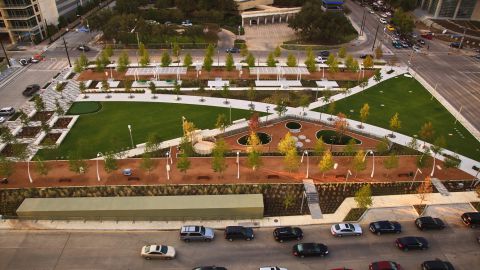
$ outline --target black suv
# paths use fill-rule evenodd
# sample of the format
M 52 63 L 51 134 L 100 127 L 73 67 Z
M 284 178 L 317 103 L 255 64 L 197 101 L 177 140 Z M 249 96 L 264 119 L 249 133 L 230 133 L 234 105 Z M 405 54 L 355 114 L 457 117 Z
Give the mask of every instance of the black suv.
M 27 97 L 31 97 L 34 94 L 39 90 L 40 90 L 40 86 L 38 84 L 34 84 L 32 85 L 28 85 L 24 91 L 23 90 L 22 94 Z
M 455 270 L 453 266 L 450 262 L 446 261 L 442 261 L 438 259 L 430 261 L 425 261 L 421 264 L 422 268 L 422 270 Z
M 320 256 L 322 257 L 328 254 L 328 248 L 326 245 L 317 243 L 301 243 L 293 246 L 293 255 L 301 258 L 309 256 Z
M 200 267 L 196 267 L 191 270 L 227 270 L 227 268 L 219 266 L 202 266 Z
M 301 240 L 303 237 L 303 232 L 300 228 L 296 227 L 279 227 L 281 228 L 276 228 L 273 232 L 274 239 L 280 242 L 291 240 Z
M 377 221 L 370 223 L 369 228 L 369 229 L 372 233 L 376 233 L 378 235 L 385 233 L 401 233 L 402 229 L 401 224 L 397 222 L 393 221 L 390 221 L 384 220 L 382 221 Z
M 463 214 L 462 214 L 461 218 L 462 218 L 463 223 L 472 228 L 479 227 L 480 227 L 480 212 L 467 212 Z
M 241 226 L 227 226 L 225 230 L 225 239 L 232 241 L 235 239 L 243 239 L 248 241 L 254 239 L 254 233 L 252 228 L 249 228 Z
M 421 230 L 427 230 L 431 229 L 438 230 L 446 228 L 444 223 L 441 219 L 428 216 L 423 216 L 425 217 L 420 217 L 415 220 L 415 225 Z
M 409 237 L 396 238 L 396 244 L 398 248 L 404 251 L 408 251 L 410 249 L 419 249 L 423 250 L 428 249 L 429 245 L 427 240 L 425 238 L 421 237 L 417 237 L 409 236 Z

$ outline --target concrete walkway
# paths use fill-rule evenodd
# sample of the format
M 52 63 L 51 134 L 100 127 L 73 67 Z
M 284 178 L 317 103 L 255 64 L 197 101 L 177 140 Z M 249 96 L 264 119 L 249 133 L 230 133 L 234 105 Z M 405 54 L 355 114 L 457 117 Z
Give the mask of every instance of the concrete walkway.
M 54 221 L 44 220 L 22 221 L 13 219 L 0 221 L 0 229 L 33 229 L 56 230 L 177 230 L 182 226 L 188 224 L 201 224 L 207 227 L 222 229 L 230 225 L 240 224 L 248 226 L 257 227 L 295 226 L 308 225 L 328 224 L 342 222 L 345 217 L 351 208 L 357 207 L 353 197 L 349 197 L 344 200 L 334 214 L 323 214 L 323 219 L 313 219 L 310 215 L 271 217 L 261 219 L 245 220 L 212 220 L 166 221 L 87 221 L 80 220 L 76 221 Z M 467 204 L 480 201 L 476 193 L 472 191 L 467 192 L 454 192 L 449 196 L 443 196 L 438 193 L 427 194 L 423 204 L 432 205 Z M 401 208 L 410 207 L 421 202 L 418 195 L 412 194 L 407 195 L 373 196 L 373 202 L 372 209 L 385 208 Z

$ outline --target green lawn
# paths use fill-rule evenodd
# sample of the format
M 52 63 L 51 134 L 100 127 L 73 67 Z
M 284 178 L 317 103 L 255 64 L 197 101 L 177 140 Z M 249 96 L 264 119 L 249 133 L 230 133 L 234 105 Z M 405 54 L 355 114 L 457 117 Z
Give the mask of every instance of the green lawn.
M 57 151 L 39 151 L 38 155 L 42 156 L 46 159 L 54 159 L 58 157 L 65 157 L 74 149 L 81 149 L 85 156 L 89 158 L 95 157 L 98 152 L 118 151 L 131 146 L 129 131 L 126 125 L 131 124 L 134 144 L 144 143 L 148 134 L 157 131 L 164 141 L 182 136 L 182 115 L 189 121 L 193 121 L 197 128 L 204 129 L 214 127 L 218 115 L 223 113 L 229 118 L 229 108 L 224 108 L 193 105 L 189 105 L 158 103 L 130 102 L 103 102 L 101 110 L 95 113 L 81 115 L 74 126 L 60 146 Z M 245 110 L 232 109 L 232 121 L 241 118 L 249 118 L 251 111 Z
M 346 114 L 348 118 L 359 120 L 359 112 L 364 103 L 368 103 L 370 107 L 370 113 L 367 123 L 389 129 L 389 119 L 398 111 L 401 122 L 401 128 L 398 132 L 411 136 L 418 134 L 421 127 L 424 123 L 428 121 L 432 122 L 435 132 L 435 137 L 443 135 L 447 141 L 447 149 L 454 151 L 471 158 L 475 160 L 480 160 L 480 142 L 473 137 L 459 122 L 455 123 L 455 118 L 433 97 L 429 93 L 420 83 L 413 79 L 401 76 L 383 82 L 364 91 L 358 94 L 348 97 L 336 102 L 336 112 L 342 112 Z M 325 110 L 325 107 L 315 109 L 316 111 Z

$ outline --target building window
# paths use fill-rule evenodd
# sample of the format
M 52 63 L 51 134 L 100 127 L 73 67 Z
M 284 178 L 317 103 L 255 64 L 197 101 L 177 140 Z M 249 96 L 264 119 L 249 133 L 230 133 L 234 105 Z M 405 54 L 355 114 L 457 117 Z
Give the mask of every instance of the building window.
M 458 2 L 458 0 L 443 0 L 441 4 L 441 5 L 438 17 L 444 17 L 453 18 Z
M 435 15 L 436 9 L 437 9 L 438 1 L 440 0 L 432 0 L 431 3 L 430 7 L 428 11 L 429 14 L 434 15 Z
M 475 7 L 477 0 L 462 0 L 460 4 L 460 5 L 456 18 L 468 19 L 472 17 L 471 16 Z

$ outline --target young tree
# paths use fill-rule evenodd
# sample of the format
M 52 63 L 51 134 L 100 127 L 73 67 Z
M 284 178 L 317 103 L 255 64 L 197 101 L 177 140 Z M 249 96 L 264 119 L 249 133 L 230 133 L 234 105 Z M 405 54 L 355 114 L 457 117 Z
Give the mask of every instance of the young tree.
M 86 93 L 86 89 L 87 89 L 85 84 L 84 81 L 80 81 L 79 86 L 79 91 L 82 92 L 80 93 L 84 95 L 84 99 L 87 98 L 88 98 L 88 97 Z
M 280 153 L 284 155 L 286 155 L 286 153 L 292 149 L 296 149 L 295 142 L 295 141 L 290 133 L 291 132 L 287 132 L 283 138 L 279 141 L 278 146 L 277 146 Z
M 55 91 L 59 93 L 60 93 L 62 100 L 64 97 L 63 98 L 64 83 L 62 82 L 58 82 L 55 86 Z
M 97 72 L 103 72 L 105 68 L 105 66 L 101 58 L 102 57 L 97 57 L 95 61 L 96 68 L 95 66 L 95 68 Z
M 276 103 L 276 107 L 274 107 L 274 111 L 276 111 L 279 117 L 283 116 L 287 111 L 288 110 L 283 100 L 278 99 Z
M 171 63 L 172 61 L 170 56 L 167 50 L 166 50 L 162 53 L 161 62 L 161 66 L 164 67 L 168 67 Z
M 71 171 L 78 174 L 82 174 L 86 172 L 88 168 L 88 163 L 83 159 L 79 150 L 77 150 L 69 153 L 69 161 L 68 159 L 69 167 L 70 171 Z
M 209 43 L 206 49 L 205 54 L 206 55 L 213 57 L 214 55 L 215 49 L 213 44 L 211 43 Z
M 144 54 L 145 49 L 145 45 L 141 42 L 139 44 L 138 51 L 138 55 L 141 56 Z
M 285 169 L 291 172 L 296 171 L 297 171 L 300 165 L 300 162 L 298 154 L 296 149 L 291 149 L 287 151 L 284 158 Z
M 59 99 L 55 99 L 55 111 L 59 116 L 64 115 L 65 112 L 63 108 L 58 100 Z
M 333 102 L 329 103 L 328 107 L 327 108 L 327 113 L 331 115 L 331 116 L 335 115 L 336 108 L 336 104 L 334 100 Z M 329 117 L 328 121 L 332 121 L 334 119 L 331 117 Z
M 20 115 L 18 116 L 22 124 L 23 125 L 27 127 L 29 126 L 30 120 L 30 119 L 26 113 L 21 109 L 19 109 L 18 114 Z
M 255 58 L 252 53 L 249 52 L 246 58 L 246 62 L 249 67 L 254 67 L 255 65 Z
M 36 159 L 35 166 L 35 170 L 39 175 L 43 176 L 47 176 L 50 170 L 50 166 L 40 157 L 37 157 Z
M 225 98 L 224 104 L 229 104 L 228 97 L 229 99 L 230 93 L 229 86 L 226 84 L 224 84 L 223 88 L 222 86 L 222 90 L 221 94 L 223 98 Z
M 424 168 L 428 166 L 429 164 L 429 157 L 431 157 L 431 153 L 429 148 L 425 148 L 422 154 L 423 155 L 417 156 L 416 164 L 418 168 Z
M 401 122 L 399 118 L 399 113 L 395 113 L 392 117 L 389 122 L 390 128 L 392 131 L 391 137 L 394 138 L 394 132 L 398 131 L 401 127 Z
M 348 69 L 353 72 L 358 72 L 360 69 L 360 67 L 358 62 L 355 58 L 352 62 L 351 67 Z
M 82 70 L 83 70 L 88 67 L 89 62 L 88 59 L 84 53 L 82 52 L 80 55 L 79 59 L 78 57 L 78 62 L 81 69 Z
M 259 114 L 255 112 L 256 113 L 252 113 L 248 122 L 249 130 L 252 132 L 256 132 L 258 130 L 260 122 L 259 119 Z
M 346 115 L 340 112 L 339 114 L 338 112 L 337 118 L 334 124 L 334 126 L 337 132 L 340 136 L 339 135 L 338 141 L 341 142 L 344 135 L 348 127 L 348 122 L 346 119 Z
M 381 59 L 383 56 L 383 51 L 381 45 L 379 47 L 378 45 L 375 49 L 375 58 L 377 59 Z
M 174 56 L 175 56 L 177 60 L 175 61 L 179 62 L 179 58 L 181 50 L 181 49 L 178 43 L 176 42 L 173 43 L 172 52 Z
M 316 65 L 315 56 L 311 48 L 309 47 L 307 50 L 307 54 L 305 62 L 304 62 L 309 72 L 315 72 L 317 69 Z
M 150 153 L 154 154 L 153 153 L 159 150 L 161 145 L 162 139 L 159 133 L 157 132 L 152 132 L 147 135 L 145 146 L 145 152 Z
M 309 106 L 310 102 L 310 96 L 306 94 L 302 94 L 300 97 L 299 102 L 299 106 L 302 107 L 302 114 L 305 115 L 305 108 L 307 108 Z
M 353 55 L 347 55 L 344 63 L 347 70 L 352 71 L 353 60 L 354 60 L 352 56 Z
M 178 101 L 182 99 L 179 96 L 179 95 L 181 92 L 181 87 L 177 80 L 176 81 L 175 79 L 174 84 L 173 90 L 176 95 L 176 100 Z
M 277 46 L 274 51 L 273 53 L 275 58 L 277 58 L 281 56 L 281 50 L 280 46 Z
M 101 89 L 106 92 L 108 92 L 110 90 L 110 86 L 107 80 L 102 80 L 101 83 Z
M 327 59 L 326 63 L 329 68 L 330 71 L 333 72 L 338 72 L 339 68 L 338 67 L 338 62 L 334 54 L 330 54 Z
M 398 162 L 399 162 L 398 156 L 394 153 L 390 153 L 388 157 L 383 160 L 383 164 L 385 168 L 386 170 L 387 168 L 387 178 L 389 175 L 390 170 L 397 168 L 399 164 Z
M 270 67 L 275 67 L 276 65 L 276 61 L 274 55 L 274 53 L 272 52 L 268 54 L 267 61 L 267 66 Z
M 449 155 L 445 157 L 444 161 L 444 165 L 446 169 L 451 168 L 458 168 L 461 162 L 461 161 L 460 157 L 456 154 L 452 156 Z
M 150 176 L 151 172 L 155 166 L 155 162 L 152 158 L 152 154 L 150 153 L 144 153 L 142 157 L 142 160 L 140 164 L 140 168 L 146 171 Z
M 206 54 L 204 59 L 203 66 L 204 69 L 209 72 L 211 71 L 213 64 L 213 60 L 212 55 L 208 54 Z
M 326 145 L 324 141 L 322 135 L 319 139 L 318 137 L 315 143 L 314 150 L 315 154 L 319 155 L 323 155 L 326 149 Z
M 225 66 L 227 71 L 232 71 L 234 68 L 234 63 L 235 65 L 233 57 L 231 53 L 229 53 L 226 55 L 226 59 Z
M 387 137 L 383 137 L 377 144 L 375 147 L 375 151 L 381 154 L 383 153 L 387 153 L 389 151 L 390 147 L 390 141 Z
M 346 56 L 346 48 L 347 47 L 343 46 L 339 49 L 338 53 L 338 57 L 341 58 L 345 58 Z
M 219 114 L 216 121 L 215 128 L 219 129 L 222 132 L 220 133 L 224 133 L 226 128 L 229 126 L 228 119 L 227 121 L 227 116 L 224 114 Z
M 104 157 L 104 168 L 105 172 L 109 173 L 109 174 L 117 170 L 118 170 L 118 163 L 114 153 L 110 152 L 108 152 Z
M 247 96 L 250 102 L 250 103 L 249 107 L 253 109 L 254 105 L 253 104 L 254 99 L 255 101 L 256 95 L 256 90 L 252 85 L 247 91 Z
M 153 98 L 155 99 L 156 98 L 155 93 L 156 95 L 156 86 L 154 82 L 152 81 L 150 81 L 149 84 L 148 88 L 154 96 Z
M 113 49 L 111 45 L 112 44 L 107 44 L 104 50 L 105 53 L 109 58 L 113 56 Z
M 287 57 L 287 61 L 286 63 L 288 67 L 296 67 L 297 65 L 297 60 L 294 54 L 290 53 L 289 53 Z
M 382 80 L 382 76 L 380 71 L 381 70 L 377 69 L 374 74 L 374 80 L 378 83 Z
M 357 176 L 358 172 L 360 172 L 366 169 L 366 164 L 365 153 L 364 151 L 360 149 L 353 158 L 351 166 L 355 172 L 355 179 Z
M 363 60 L 363 67 L 366 69 L 372 68 L 374 65 L 374 63 L 372 57 L 370 55 L 366 55 L 368 56 Z
M 8 178 L 12 175 L 13 171 L 13 165 L 12 161 L 11 161 L 2 155 L 0 155 L 0 175 L 2 175 L 4 177 Z
M 404 12 L 401 8 L 396 10 L 392 18 L 392 21 L 395 25 L 397 30 L 402 34 L 404 34 L 411 33 L 415 25 L 412 17 L 409 13 L 405 12 Z
M 182 152 L 177 162 L 177 170 L 178 168 L 180 172 L 184 173 L 185 176 L 187 171 L 191 166 L 191 161 L 190 161 L 186 152 Z
M 355 195 L 354 199 L 358 206 L 358 208 L 365 209 L 369 208 L 373 203 L 372 198 L 372 193 L 370 184 L 368 184 L 366 185 L 361 187 L 355 194 Z
M 441 153 L 446 146 L 446 140 L 444 136 L 443 135 L 441 136 L 436 138 L 433 144 L 430 148 L 434 155 L 433 154 L 433 158 L 436 158 L 437 155 Z
M 319 169 L 322 174 L 322 178 L 324 178 L 325 173 L 328 171 L 329 171 L 334 168 L 334 161 L 332 155 L 332 153 L 327 149 L 324 153 L 318 165 Z
M 79 73 L 83 71 L 83 69 L 80 64 L 78 57 L 76 60 L 75 58 L 74 65 L 74 71 L 75 73 Z
M 0 139 L 3 143 L 8 144 L 12 144 L 14 141 L 15 143 L 16 138 L 12 133 L 10 129 L 6 126 L 0 126 Z
M 144 67 L 148 65 L 150 62 L 150 58 L 148 50 L 145 49 L 142 54 L 140 60 L 140 66 Z
M 34 105 L 35 109 L 37 112 L 44 111 L 45 109 L 45 104 L 42 97 L 40 96 L 42 95 L 35 95 L 34 100 Z
M 347 154 L 348 155 L 352 155 L 357 152 L 357 144 L 355 140 L 353 138 L 349 140 L 343 149 L 343 152 Z
M 432 193 L 433 191 L 433 185 L 432 185 L 430 177 L 426 177 L 424 181 L 418 186 L 417 191 L 417 195 L 420 200 L 419 206 L 420 204 L 421 206 L 424 200 L 425 200 L 428 193 Z
M 240 54 L 242 57 L 246 57 L 249 54 L 248 49 L 246 43 L 242 43 L 240 50 Z
M 254 171 L 255 171 L 264 164 L 261 158 L 261 153 L 257 150 L 253 150 L 249 152 L 248 151 L 247 161 L 247 165 Z
M 192 62 L 192 57 L 190 53 L 188 53 L 184 56 L 183 65 L 188 68 L 189 67 L 192 65 L 193 61 Z
M 425 142 L 432 140 L 432 137 L 433 139 L 435 132 L 432 124 L 429 120 L 428 122 L 424 123 L 419 132 L 419 136 L 424 142 L 423 148 L 424 146 L 425 148 Z
M 216 141 L 212 154 L 213 158 L 212 163 L 212 168 L 214 172 L 219 172 L 217 173 L 223 174 L 227 167 L 226 161 L 225 158 L 225 154 L 228 150 L 226 143 L 223 138 L 221 138 Z
M 360 110 L 360 117 L 361 123 L 360 127 L 363 128 L 363 123 L 367 121 L 369 114 L 369 107 L 368 103 L 365 103 Z
M 120 55 L 118 59 L 117 68 L 118 71 L 120 72 L 124 72 L 127 70 L 130 63 L 129 57 L 127 52 L 125 51 L 123 51 Z

